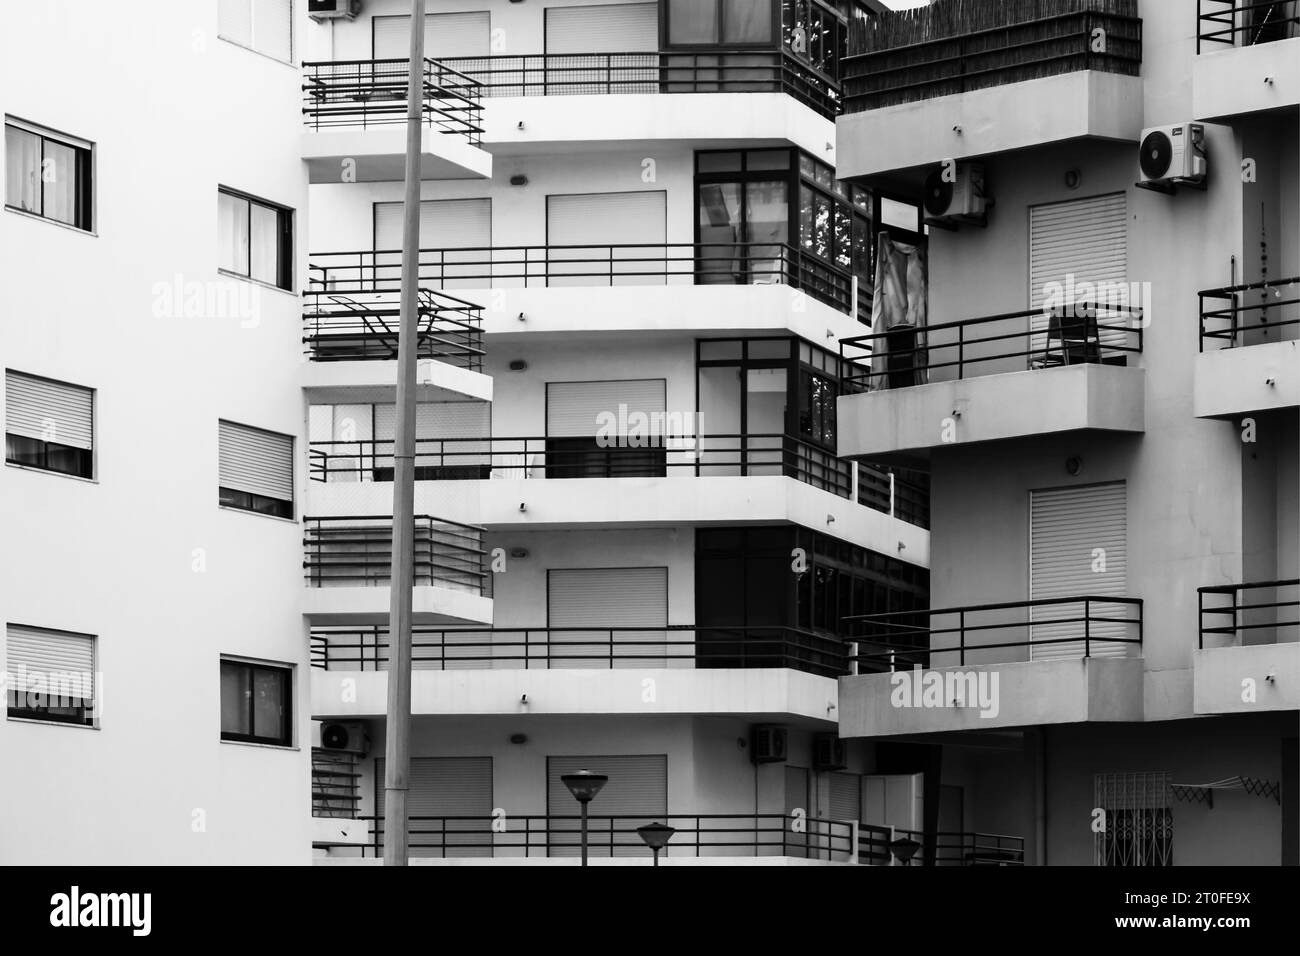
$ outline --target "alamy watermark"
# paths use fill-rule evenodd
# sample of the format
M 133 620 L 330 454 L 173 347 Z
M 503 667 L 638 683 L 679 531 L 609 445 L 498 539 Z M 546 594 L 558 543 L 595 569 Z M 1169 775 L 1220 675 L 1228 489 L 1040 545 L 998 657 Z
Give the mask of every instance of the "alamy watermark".
M 918 663 L 911 671 L 896 671 L 891 674 L 891 705 L 896 708 L 979 708 L 981 718 L 996 718 L 1000 712 L 999 689 L 999 673 L 995 670 L 964 670 L 924 671 Z

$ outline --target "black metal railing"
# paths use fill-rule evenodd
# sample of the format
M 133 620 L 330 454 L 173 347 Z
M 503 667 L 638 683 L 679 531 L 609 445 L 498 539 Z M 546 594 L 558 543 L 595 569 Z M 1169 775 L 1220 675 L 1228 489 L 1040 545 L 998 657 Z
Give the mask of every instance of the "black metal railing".
M 412 651 L 413 668 L 433 670 L 479 669 L 606 669 L 631 668 L 758 669 L 787 668 L 830 678 L 848 674 L 848 647 L 838 639 L 799 628 L 778 626 L 671 625 L 663 627 L 492 627 L 434 628 L 420 625 L 413 629 Z M 317 627 L 312 630 L 312 667 L 328 670 L 365 671 L 387 670 L 389 659 L 388 631 L 384 625 Z
M 350 586 L 382 586 L 390 583 L 392 552 L 392 518 L 383 516 L 304 517 L 304 565 L 307 582 L 312 587 Z M 482 542 L 483 528 L 418 514 L 414 523 L 414 583 L 418 586 L 435 586 L 485 595 L 491 592 L 491 576 Z
M 1208 643 L 1212 646 L 1231 646 L 1284 643 L 1300 640 L 1300 580 L 1293 579 L 1264 582 L 1200 587 L 1198 591 L 1200 632 L 1198 646 L 1203 650 Z
M 398 336 L 400 325 L 400 292 L 326 291 L 320 286 L 310 286 L 304 294 L 304 348 L 310 361 L 396 360 L 398 354 Z M 417 358 L 435 360 L 474 371 L 481 371 L 484 353 L 481 307 L 448 294 L 423 288 L 419 290 L 416 347 Z
M 438 288 L 508 288 L 645 285 L 755 285 L 782 284 L 798 289 L 848 315 L 856 308 L 860 320 L 870 319 L 870 292 L 858 295 L 852 273 L 829 264 L 795 246 L 782 243 L 663 243 L 639 244 L 504 246 L 419 250 L 418 278 Z M 393 249 L 312 254 L 309 266 L 309 290 L 352 292 L 400 292 L 401 252 Z
M 306 126 L 315 130 L 345 126 L 366 128 L 371 126 L 403 123 L 407 120 L 408 62 L 405 58 L 304 62 L 303 111 Z M 482 130 L 482 86 L 475 80 L 441 62 L 426 58 L 424 62 L 422 116 L 426 125 L 442 133 L 464 137 L 471 145 L 481 145 Z
M 733 48 L 676 52 L 630 52 L 506 55 L 446 58 L 441 62 L 478 82 L 485 97 L 500 97 L 613 94 L 786 93 L 830 119 L 838 112 L 839 93 L 837 84 L 809 69 L 795 57 L 772 49 L 745 50 Z
M 1198 0 L 1197 53 L 1207 52 L 1205 45 L 1211 50 L 1227 47 L 1256 45 L 1300 36 L 1300 12 L 1296 0 L 1268 0 L 1242 3 L 1237 0 Z
M 858 503 L 927 530 L 930 524 L 930 500 L 928 475 L 907 470 L 880 470 L 858 462 Z
M 591 858 L 644 857 L 648 866 L 652 856 L 636 829 L 651 822 L 666 823 L 677 831 L 660 854 L 664 858 L 785 856 L 848 863 L 854 851 L 852 823 L 818 818 L 798 818 L 803 832 L 796 832 L 796 818 L 785 814 L 740 812 L 731 814 L 590 814 L 588 820 L 588 849 Z M 412 857 L 564 858 L 580 855 L 580 815 L 572 814 L 485 816 L 410 816 L 406 827 Z M 371 841 L 362 849 L 362 856 L 382 854 L 385 821 L 379 816 L 361 816 L 370 823 Z
M 969 831 L 941 831 L 933 834 L 934 866 L 1024 866 L 1024 837 Z M 894 838 L 908 838 L 926 846 L 926 834 L 920 831 L 894 829 Z M 925 854 L 919 853 L 906 862 L 901 861 L 896 865 L 920 866 L 925 865 Z
M 357 755 L 350 753 L 330 751 L 317 747 L 312 750 L 312 817 L 353 819 L 358 815 L 360 797 L 359 790 L 360 775 Z
M 882 866 L 893 865 L 893 852 L 890 845 L 894 838 L 895 831 L 893 827 L 865 824 L 860 824 L 858 842 L 858 859 L 860 864 Z
M 1138 16 L 1084 9 L 937 38 L 873 49 L 880 41 L 869 28 L 864 35 L 867 49 L 844 58 L 842 68 L 843 112 L 854 113 L 1066 73 L 1091 70 L 1138 76 L 1142 57 L 1142 21 Z M 1099 49 L 1098 36 L 1104 37 L 1104 46 Z
M 1217 348 L 1231 348 L 1300 338 L 1300 276 L 1225 287 L 1200 291 L 1200 351 L 1205 352 L 1207 342 L 1217 343 Z
M 1082 595 L 1065 597 L 929 610 L 909 610 L 845 617 L 846 640 L 857 643 L 857 652 L 853 656 L 861 671 L 878 672 L 917 665 L 922 667 L 1015 662 L 1030 659 L 1050 659 L 1101 656 L 1129 656 L 1131 646 L 1141 649 L 1143 603 L 1140 599 L 1114 596 Z
M 1130 356 L 1142 353 L 1144 320 L 1142 309 L 1079 303 L 1076 307 L 1048 311 L 1034 309 L 930 325 L 923 328 L 908 327 L 846 338 L 840 341 L 841 366 L 845 371 L 841 381 L 842 392 L 855 392 L 884 388 L 901 388 L 932 381 L 944 381 L 991 374 L 1083 364 L 1128 365 Z

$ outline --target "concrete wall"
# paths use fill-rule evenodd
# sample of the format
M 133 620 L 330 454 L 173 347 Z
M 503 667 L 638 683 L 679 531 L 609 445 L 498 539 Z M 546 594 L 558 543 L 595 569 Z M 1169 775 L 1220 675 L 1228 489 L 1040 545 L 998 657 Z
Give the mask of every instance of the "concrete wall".
M 0 257 L 11 280 L 0 291 L 0 354 L 3 366 L 96 388 L 96 480 L 89 482 L 9 467 L 0 470 L 0 620 L 97 634 L 104 706 L 99 730 L 0 720 L 0 748 L 10 769 L 0 822 L 0 862 L 15 864 L 276 864 L 309 862 L 307 639 L 301 614 L 301 527 L 296 523 L 218 507 L 218 418 L 226 418 L 302 437 L 300 304 L 296 294 L 255 285 L 247 314 L 189 314 L 166 303 L 166 289 L 194 282 L 203 293 L 218 286 L 217 186 L 228 185 L 295 209 L 298 278 L 305 270 L 307 185 L 299 155 L 300 81 L 297 68 L 217 39 L 217 4 L 178 5 L 154 0 L 130 9 L 62 2 L 13 7 L 0 34 L 0 111 L 95 142 L 95 236 L 7 211 L 0 212 Z M 295 665 L 297 745 L 292 750 L 220 742 L 219 657 L 225 653 Z

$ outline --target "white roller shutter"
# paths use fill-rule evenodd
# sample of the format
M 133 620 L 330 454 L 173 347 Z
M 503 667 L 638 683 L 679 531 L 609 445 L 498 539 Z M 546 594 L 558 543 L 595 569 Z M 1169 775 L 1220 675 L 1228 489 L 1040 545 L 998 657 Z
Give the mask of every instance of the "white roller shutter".
M 6 433 L 86 450 L 93 447 L 93 390 L 78 386 L 5 370 Z
M 1036 357 L 1047 349 L 1046 332 L 1048 320 L 1042 309 L 1049 296 L 1049 288 L 1056 284 L 1064 291 L 1070 289 L 1071 277 L 1076 293 L 1074 301 L 1088 297 L 1077 295 L 1081 283 L 1122 285 L 1127 283 L 1127 199 L 1123 192 L 1088 198 L 1030 207 L 1030 307 L 1038 312 L 1031 319 L 1031 350 Z M 1098 334 L 1102 345 L 1124 345 L 1124 331 L 1102 330 Z M 1117 318 L 1102 315 L 1098 320 L 1103 324 L 1119 325 Z
M 1030 491 L 1030 600 L 1088 596 L 1126 596 L 1127 584 L 1126 485 L 1119 483 Z M 1056 660 L 1081 657 L 1084 653 L 1083 622 L 1050 623 L 1055 619 L 1084 617 L 1084 602 L 1071 603 L 1032 609 L 1032 641 L 1069 640 L 1065 643 L 1031 647 L 1032 660 Z M 1121 657 L 1127 655 L 1127 645 L 1105 639 L 1125 636 L 1125 625 L 1093 621 L 1089 631 L 1091 655 L 1102 657 Z M 1128 605 L 1092 603 L 1090 615 L 1118 619 L 1135 616 Z
M 561 779 L 562 775 L 585 769 L 608 776 L 609 781 L 590 804 L 589 853 L 592 857 L 645 855 L 649 852 L 635 830 L 639 826 L 653 822 L 664 822 L 667 811 L 667 757 L 662 754 L 651 755 L 591 756 L 550 756 L 547 761 L 547 814 L 551 818 L 548 830 L 551 856 L 575 856 L 579 854 L 579 805 Z M 628 819 L 609 821 L 600 819 L 612 815 L 629 815 Z M 564 821 L 555 817 L 573 817 Z
M 20 692 L 43 688 L 39 692 L 82 701 L 87 708 L 94 707 L 95 641 L 94 636 L 9 624 L 6 629 L 6 656 L 5 669 L 12 677 L 11 689 Z M 29 677 L 39 675 L 42 679 L 39 685 L 30 684 Z
M 492 239 L 490 198 L 458 200 L 424 200 L 420 207 L 419 245 L 422 250 L 468 250 L 461 252 L 446 252 L 440 258 L 426 254 L 423 258 L 433 286 L 445 288 L 486 287 L 492 284 L 487 277 Z M 374 248 L 384 252 L 376 255 L 377 277 L 396 290 L 400 278 L 403 208 L 402 202 L 374 203 Z
M 546 437 L 595 437 L 600 430 L 602 413 L 610 413 L 621 422 L 620 405 L 626 405 L 627 413 L 642 412 L 648 416 L 665 413 L 666 397 L 666 381 L 661 379 L 619 381 L 546 383 Z
M 289 502 L 293 501 L 293 437 L 226 421 L 219 421 L 219 470 L 221 487 Z
M 830 819 L 837 821 L 859 820 L 861 807 L 861 777 L 857 774 L 833 772 L 828 774 L 829 806 Z
M 492 757 L 417 757 L 410 760 L 408 803 L 411 855 L 415 857 L 439 857 L 443 855 L 443 820 L 414 820 L 418 817 L 474 817 L 474 820 L 445 821 L 446 856 L 490 856 L 493 801 Z M 377 758 L 375 762 L 376 812 L 382 818 L 385 802 L 384 785 L 385 759 Z
M 485 11 L 426 14 L 424 45 L 426 58 L 435 59 L 458 57 L 487 56 L 490 52 L 490 13 Z M 375 59 L 406 59 L 409 55 L 410 16 L 381 16 L 373 18 L 373 46 Z
M 286 62 L 292 58 L 292 0 L 219 0 L 219 36 Z
M 550 247 L 548 267 L 550 285 L 625 285 L 665 284 L 666 194 L 663 190 L 547 196 L 547 242 Z
M 491 404 L 484 402 L 443 402 L 439 403 L 417 403 L 416 408 L 417 468 L 429 466 L 487 466 L 491 460 Z M 375 436 L 379 442 L 395 441 L 396 405 L 376 405 L 375 410 Z M 376 467 L 393 467 L 392 457 L 376 459 Z M 376 455 L 392 454 L 391 444 L 376 448 Z M 420 446 L 420 440 L 442 440 L 440 444 Z
M 545 49 L 548 54 L 658 52 L 658 5 L 653 2 L 559 7 L 548 7 L 545 12 Z
M 587 630 L 552 631 L 551 667 L 564 666 L 566 657 L 573 657 L 572 666 L 579 668 L 600 668 L 610 666 L 610 654 L 614 667 L 634 667 L 662 661 L 665 656 L 664 629 L 667 625 L 668 571 L 666 567 L 629 568 L 548 569 L 548 625 L 552 628 L 592 628 Z M 612 628 L 632 628 L 636 630 L 608 631 Z

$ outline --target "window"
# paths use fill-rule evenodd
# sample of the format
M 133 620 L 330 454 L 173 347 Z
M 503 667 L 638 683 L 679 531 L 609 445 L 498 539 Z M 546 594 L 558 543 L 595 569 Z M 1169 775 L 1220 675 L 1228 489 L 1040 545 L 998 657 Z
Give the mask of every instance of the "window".
M 5 437 L 6 463 L 86 478 L 93 478 L 93 390 L 6 369 L 5 376 L 6 432 Z
M 836 443 L 836 400 L 838 396 L 838 384 L 832 379 L 801 368 L 799 379 L 798 410 L 798 427 L 800 435 L 833 449 Z
M 6 206 L 88 231 L 92 229 L 92 145 L 87 142 L 60 135 L 6 116 L 5 125 Z
M 223 506 L 286 518 L 293 518 L 293 437 L 226 421 L 219 423 L 219 502 Z
M 291 746 L 293 741 L 292 669 L 286 666 L 222 659 L 220 666 L 221 740 Z
M 843 13 L 837 12 L 831 5 L 812 0 L 782 0 L 782 27 L 783 45 L 788 52 L 830 79 L 838 79 L 838 65 L 841 58 L 847 54 L 848 36 L 847 21 Z
M 219 0 L 219 36 L 228 41 L 285 62 L 292 61 L 292 0 Z
M 1106 827 L 1094 837 L 1094 864 L 1100 866 L 1118 866 L 1131 867 L 1172 865 L 1172 849 L 1173 827 L 1170 776 L 1167 772 L 1096 774 L 1094 780 L 1094 805 L 1104 810 Z
M 667 0 L 668 41 L 671 46 L 694 45 L 767 45 L 773 43 L 774 19 L 774 0 Z
M 292 290 L 293 211 L 223 188 L 219 192 L 218 210 L 219 232 L 219 269 L 223 272 L 248 278 L 288 290 Z
M 7 717 L 95 727 L 97 721 L 96 707 L 95 636 L 9 624 L 6 629 Z

